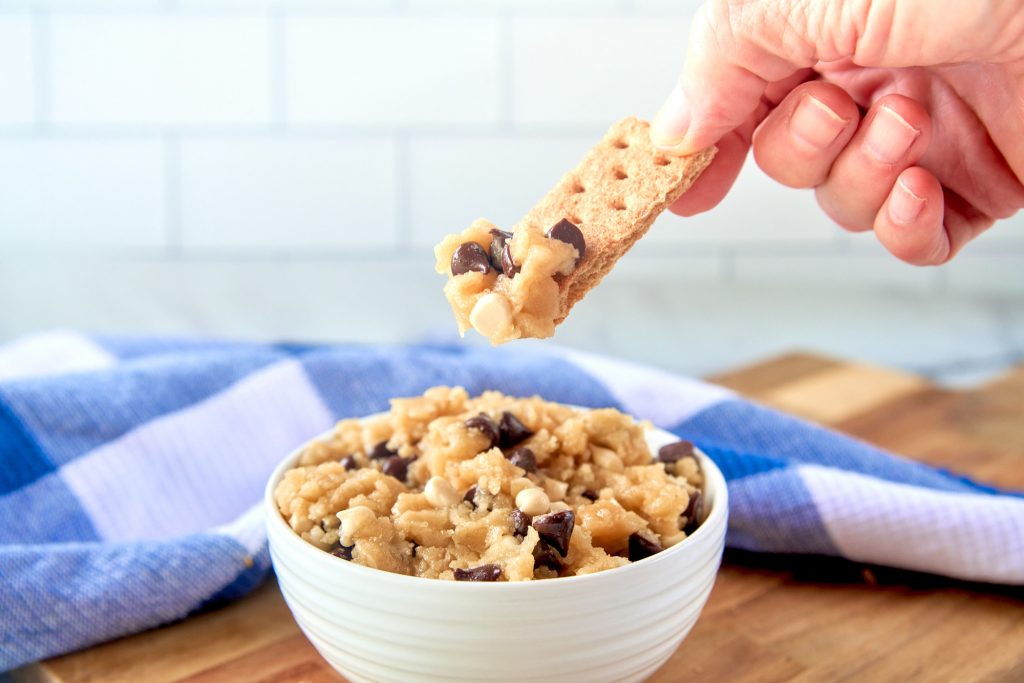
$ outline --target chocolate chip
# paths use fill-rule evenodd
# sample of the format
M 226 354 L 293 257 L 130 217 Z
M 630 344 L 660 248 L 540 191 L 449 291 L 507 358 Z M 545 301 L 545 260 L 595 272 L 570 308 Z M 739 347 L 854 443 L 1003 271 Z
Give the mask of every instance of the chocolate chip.
M 501 575 L 502 571 L 500 566 L 493 564 L 486 564 L 475 567 L 464 569 L 458 568 L 454 570 L 454 578 L 458 581 L 496 581 Z
M 381 441 L 373 447 L 368 456 L 371 460 L 376 459 L 383 459 L 392 457 L 398 455 L 398 451 L 387 448 L 387 441 Z
M 383 473 L 393 477 L 404 483 L 406 480 L 409 465 L 415 458 L 403 458 L 399 456 L 394 456 L 384 460 L 381 469 Z
M 492 237 L 489 250 L 490 265 L 496 270 L 503 273 L 507 277 L 511 279 L 520 272 L 520 267 L 515 264 L 511 254 L 510 243 L 512 236 L 511 232 L 504 231 L 497 229 L 491 229 L 490 233 Z
M 702 500 L 701 502 L 702 495 L 700 490 L 697 490 L 690 496 L 687 507 L 683 512 L 683 516 L 690 519 L 696 516 L 695 514 L 701 506 Z
M 599 498 L 599 494 L 591 490 L 587 489 L 580 494 L 581 496 L 595 502 Z
M 352 553 L 355 546 L 346 546 L 338 542 L 329 551 L 329 553 L 334 556 L 349 561 L 353 560 Z
M 502 448 L 508 448 L 515 445 L 530 437 L 535 433 L 530 430 L 511 412 L 505 411 L 502 415 L 499 426 L 500 438 L 500 444 Z
M 475 497 L 478 490 L 477 485 L 472 485 L 467 491 L 463 498 L 463 502 L 468 502 L 474 510 L 478 507 L 475 501 Z
M 504 231 L 497 229 L 491 229 L 490 233 L 492 236 L 490 247 L 490 262 L 493 268 L 501 272 L 510 279 L 520 272 L 520 267 L 515 264 L 511 254 L 510 240 L 513 236 L 511 232 Z
M 657 460 L 666 463 L 674 463 L 685 457 L 691 457 L 695 458 L 694 445 L 691 441 L 681 440 L 680 441 L 663 446 L 658 450 Z
M 547 543 L 542 540 L 535 547 L 533 551 L 534 563 L 535 567 L 539 566 L 543 566 L 551 569 L 557 571 L 561 569 L 561 561 L 555 550 Z
M 520 272 L 521 268 L 520 266 L 516 265 L 511 254 L 511 250 L 510 243 L 506 243 L 502 250 L 500 264 L 501 270 L 505 276 L 511 279 Z
M 500 434 L 498 425 L 489 417 L 482 413 L 465 421 L 465 426 L 471 429 L 475 429 L 480 431 L 490 438 L 490 444 L 485 450 L 492 448 L 499 443 Z
M 521 468 L 529 473 L 535 473 L 537 470 L 536 456 L 530 448 L 524 446 L 516 449 L 507 456 L 510 462 L 514 465 Z
M 451 272 L 454 277 L 468 272 L 477 272 L 485 274 L 489 272 L 491 268 L 487 254 L 481 246 L 474 242 L 465 242 L 458 247 L 452 255 L 451 264 Z
M 359 468 L 358 463 L 353 455 L 348 455 L 340 460 L 340 464 L 348 471 L 354 470 Z
M 697 490 L 690 497 L 687 507 L 682 516 L 686 518 L 686 522 L 682 530 L 688 534 L 691 533 L 699 526 L 703 511 L 703 503 L 701 490 Z
M 577 250 L 578 254 L 578 261 L 583 259 L 586 251 L 586 242 L 584 236 L 577 226 L 567 219 L 563 218 L 546 232 L 546 236 L 569 244 Z
M 530 526 L 530 516 L 529 516 L 517 508 L 510 513 L 510 519 L 512 526 L 514 535 L 521 537 L 525 537 Z
M 570 538 L 574 527 L 575 516 L 572 510 L 565 510 L 536 517 L 532 520 L 532 525 L 543 539 L 558 551 L 561 556 L 565 557 L 568 551 Z
M 638 533 L 632 533 L 628 540 L 628 554 L 629 560 L 634 562 L 651 556 L 664 550 L 659 544 Z
M 490 245 L 490 261 L 492 266 L 497 270 L 502 270 L 502 253 L 508 241 L 512 238 L 512 233 L 495 228 L 490 230 L 492 237 Z

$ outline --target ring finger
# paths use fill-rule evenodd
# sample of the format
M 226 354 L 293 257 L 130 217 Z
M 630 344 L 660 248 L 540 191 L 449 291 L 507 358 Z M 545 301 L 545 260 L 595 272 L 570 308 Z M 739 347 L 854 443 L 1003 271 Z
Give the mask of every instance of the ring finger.
M 887 95 L 874 103 L 850 142 L 837 158 L 825 182 L 817 187 L 816 193 L 819 203 L 828 215 L 841 226 L 852 231 L 864 231 L 872 229 L 875 217 L 891 191 L 898 176 L 906 168 L 916 163 L 924 153 L 930 140 L 931 124 L 928 114 L 915 100 L 899 95 Z

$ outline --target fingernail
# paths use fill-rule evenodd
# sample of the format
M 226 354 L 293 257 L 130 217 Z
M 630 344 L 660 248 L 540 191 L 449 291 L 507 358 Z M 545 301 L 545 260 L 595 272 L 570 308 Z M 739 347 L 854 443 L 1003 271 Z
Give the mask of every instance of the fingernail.
M 676 147 L 682 142 L 689 127 L 690 117 L 690 110 L 688 101 L 681 87 L 677 86 L 672 91 L 653 119 L 650 129 L 651 144 L 660 149 L 670 149 Z
M 870 154 L 883 163 L 894 164 L 900 161 L 906 154 L 921 131 L 912 126 L 894 110 L 889 107 L 882 105 L 878 110 L 869 127 L 865 139 L 866 146 Z
M 807 95 L 798 104 L 789 120 L 789 130 L 794 137 L 802 141 L 814 149 L 818 150 L 827 148 L 839 135 L 847 124 L 848 120 L 841 117 L 825 104 L 815 97 Z
M 901 180 L 897 180 L 889 200 L 888 209 L 890 217 L 894 223 L 906 225 L 914 222 L 923 210 L 926 200 L 912 192 Z

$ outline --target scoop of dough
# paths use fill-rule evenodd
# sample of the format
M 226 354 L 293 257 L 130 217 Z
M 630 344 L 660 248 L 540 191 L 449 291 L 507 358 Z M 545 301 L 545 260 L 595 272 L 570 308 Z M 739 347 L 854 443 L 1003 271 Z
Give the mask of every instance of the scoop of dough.
M 686 157 L 672 156 L 656 149 L 650 144 L 647 122 L 631 117 L 616 123 L 575 169 L 564 177 L 508 234 L 481 218 L 460 234 L 446 236 L 435 248 L 436 272 L 450 276 L 444 290 L 463 335 L 471 326 L 495 344 L 526 337 L 549 338 L 574 305 L 610 271 L 614 265 L 650 227 L 659 214 L 687 190 L 715 156 L 715 147 Z M 488 272 L 477 270 L 452 274 L 452 257 L 462 244 L 477 243 L 489 258 Z

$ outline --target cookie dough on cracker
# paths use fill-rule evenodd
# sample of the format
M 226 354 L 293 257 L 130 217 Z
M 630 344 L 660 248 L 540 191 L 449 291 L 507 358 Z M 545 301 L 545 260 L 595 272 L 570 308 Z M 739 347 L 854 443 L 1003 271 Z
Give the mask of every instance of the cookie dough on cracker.
M 444 290 L 463 335 L 471 326 L 495 344 L 526 337 L 546 338 L 552 336 L 556 325 L 563 321 L 572 307 L 611 270 L 617 260 L 648 230 L 658 215 L 688 189 L 715 155 L 713 148 L 683 158 L 658 151 L 649 143 L 648 122 L 629 117 L 615 124 L 575 170 L 566 175 L 509 233 L 480 218 L 460 234 L 447 236 L 435 248 L 436 272 L 450 276 Z
M 680 442 L 664 447 L 652 458 L 640 423 L 613 409 L 582 410 L 536 398 L 514 398 L 492 391 L 471 399 L 463 388 L 435 387 L 419 397 L 392 400 L 390 413 L 365 419 L 340 421 L 332 437 L 308 446 L 274 491 L 278 510 L 296 533 L 315 546 L 346 561 L 401 574 L 462 581 L 518 581 L 588 574 L 641 560 L 681 541 L 700 523 L 703 477 L 691 443 Z

